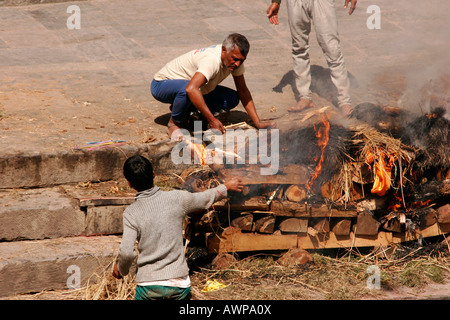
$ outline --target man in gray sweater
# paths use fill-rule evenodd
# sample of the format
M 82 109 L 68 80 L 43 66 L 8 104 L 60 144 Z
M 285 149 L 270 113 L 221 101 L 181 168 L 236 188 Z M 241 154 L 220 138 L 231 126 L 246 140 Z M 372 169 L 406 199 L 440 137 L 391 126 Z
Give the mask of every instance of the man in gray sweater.
M 192 193 L 183 190 L 163 191 L 153 184 L 154 172 L 150 161 L 144 157 L 137 155 L 127 159 L 124 165 L 124 175 L 131 187 L 137 191 L 135 202 L 125 209 L 123 216 L 123 235 L 119 253 L 118 262 L 114 267 L 113 276 L 119 278 L 128 274 L 132 263 L 136 256 L 135 247 L 136 239 L 138 243 L 138 250 L 136 283 L 137 282 L 135 299 L 190 299 L 190 284 L 189 271 L 185 256 L 182 232 L 184 219 L 187 214 L 211 207 L 213 203 L 227 196 L 227 190 L 241 192 L 243 188 L 241 181 L 234 178 L 214 188 L 198 193 Z

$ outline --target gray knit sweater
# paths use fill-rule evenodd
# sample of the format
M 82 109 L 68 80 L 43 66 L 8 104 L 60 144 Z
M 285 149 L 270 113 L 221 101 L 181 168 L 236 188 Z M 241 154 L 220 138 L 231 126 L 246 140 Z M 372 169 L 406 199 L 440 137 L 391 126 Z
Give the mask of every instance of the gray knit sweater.
M 213 203 L 227 196 L 227 187 L 222 184 L 215 188 L 199 193 L 191 193 L 187 191 L 176 190 L 172 191 L 163 191 L 156 187 L 136 194 L 136 201 L 123 212 L 123 235 L 119 252 L 118 267 L 121 275 L 127 275 L 131 265 L 136 256 L 135 247 L 136 239 L 138 243 L 137 273 L 136 278 L 137 283 L 172 279 L 187 276 L 189 271 L 185 257 L 182 232 L 184 218 L 186 214 L 211 207 Z

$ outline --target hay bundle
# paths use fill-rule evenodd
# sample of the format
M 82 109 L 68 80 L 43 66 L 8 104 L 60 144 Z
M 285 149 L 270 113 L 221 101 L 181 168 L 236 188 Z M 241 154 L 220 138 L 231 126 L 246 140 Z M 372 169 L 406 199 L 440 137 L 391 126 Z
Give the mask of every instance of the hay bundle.
M 333 187 L 331 191 L 333 200 L 347 203 L 352 200 L 353 181 L 355 180 L 361 183 L 368 182 L 372 182 L 371 178 L 365 181 L 362 176 L 362 167 L 368 165 L 367 159 L 372 155 L 385 155 L 395 160 L 392 164 L 394 175 L 392 179 L 398 178 L 399 182 L 397 188 L 401 188 L 406 180 L 407 182 L 406 174 L 410 169 L 414 156 L 412 152 L 414 150 L 405 145 L 398 139 L 396 139 L 368 125 L 362 125 L 357 127 L 353 128 L 354 135 L 351 141 L 351 146 L 348 146 L 349 156 L 342 159 L 339 173 L 331 179 Z
M 415 151 L 415 150 L 402 143 L 402 141 L 380 132 L 374 128 L 367 125 L 361 125 L 354 129 L 353 145 L 357 148 L 357 154 L 354 155 L 356 159 L 361 162 L 365 162 L 369 155 L 370 154 L 374 154 L 380 151 L 387 155 L 395 155 L 401 163 L 408 164 L 415 158 L 411 151 Z

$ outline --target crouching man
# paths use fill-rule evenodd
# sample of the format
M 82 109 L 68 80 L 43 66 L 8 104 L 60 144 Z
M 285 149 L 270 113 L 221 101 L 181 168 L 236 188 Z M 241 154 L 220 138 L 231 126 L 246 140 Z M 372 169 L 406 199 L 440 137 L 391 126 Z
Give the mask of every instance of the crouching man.
M 169 134 L 172 140 L 177 140 L 181 137 L 180 128 L 185 126 L 191 114 L 199 120 L 202 116 L 208 123 L 210 128 L 216 129 L 223 133 L 225 132 L 224 126 L 219 119 L 221 115 L 236 107 L 241 102 L 255 125 L 258 129 L 262 129 L 276 126 L 274 121 L 260 121 L 250 92 L 246 84 L 244 76 L 244 65 L 250 46 L 246 37 L 240 34 L 235 33 L 229 35 L 222 43 L 205 48 L 193 50 L 174 59 L 168 63 L 154 75 L 151 85 L 151 93 L 156 100 L 165 103 L 170 103 L 171 117 L 168 124 Z M 225 79 L 232 74 L 237 91 L 230 88 L 219 85 Z

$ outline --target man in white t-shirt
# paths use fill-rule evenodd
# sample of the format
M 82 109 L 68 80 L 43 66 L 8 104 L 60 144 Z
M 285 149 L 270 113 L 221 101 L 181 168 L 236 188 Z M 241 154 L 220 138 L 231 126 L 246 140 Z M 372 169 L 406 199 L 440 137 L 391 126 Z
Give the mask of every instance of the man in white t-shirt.
M 170 103 L 171 117 L 168 125 L 170 138 L 177 140 L 180 133 L 180 127 L 182 127 L 192 111 L 198 111 L 208 123 L 210 128 L 217 129 L 223 133 L 225 132 L 223 124 L 217 117 L 221 113 L 226 112 L 235 107 L 241 102 L 257 128 L 261 129 L 275 126 L 274 121 L 260 121 L 250 92 L 246 85 L 244 75 L 244 63 L 250 47 L 248 40 L 241 34 L 234 33 L 229 35 L 224 41 L 222 45 L 215 45 L 205 48 L 194 50 L 182 55 L 166 64 L 163 68 L 156 73 L 151 85 L 151 91 L 154 98 L 161 102 Z M 233 77 L 237 90 L 218 85 L 231 74 Z

